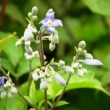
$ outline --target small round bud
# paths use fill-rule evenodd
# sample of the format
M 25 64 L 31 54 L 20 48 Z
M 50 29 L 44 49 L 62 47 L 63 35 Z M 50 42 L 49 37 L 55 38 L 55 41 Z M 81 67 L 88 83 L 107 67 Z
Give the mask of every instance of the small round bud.
M 68 66 L 64 66 L 63 70 L 68 73 L 71 74 L 75 73 L 74 72 L 74 69 L 72 67 Z
M 30 12 L 28 14 L 28 16 L 31 20 L 32 16 L 32 13 Z
M 32 15 L 36 15 L 38 11 L 38 9 L 35 5 L 32 9 Z
M 23 43 L 21 39 L 20 39 L 16 42 L 15 46 L 19 46 Z
M 93 56 L 89 53 L 85 53 L 85 58 L 88 59 L 93 59 Z
M 86 42 L 84 41 L 80 41 L 78 45 L 78 47 L 79 47 L 84 49 L 86 46 Z
M 61 67 L 65 66 L 65 62 L 62 60 L 60 60 L 58 64 L 59 67 Z
M 32 20 L 35 21 L 37 20 L 37 16 L 32 16 Z
M 49 44 L 49 48 L 52 52 L 55 48 L 55 44 L 50 42 Z
M 53 9 L 49 9 L 48 11 L 49 13 L 53 13 Z
M 39 77 L 37 73 L 33 73 L 32 76 L 33 80 L 36 81 L 40 78 Z

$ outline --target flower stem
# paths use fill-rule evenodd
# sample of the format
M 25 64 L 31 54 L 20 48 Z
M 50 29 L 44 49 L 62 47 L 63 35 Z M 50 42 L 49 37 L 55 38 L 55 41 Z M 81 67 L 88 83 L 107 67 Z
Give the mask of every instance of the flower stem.
M 63 89 L 62 93 L 61 94 L 54 103 L 51 109 L 49 110 L 54 110 L 54 109 L 59 101 L 60 101 L 63 96 L 67 86 L 71 77 L 71 75 L 70 73 L 66 82 L 66 85 Z
M 39 55 L 40 59 L 41 67 L 44 66 L 44 54 L 43 45 L 42 38 L 43 36 L 41 32 L 38 33 L 39 39 L 38 47 Z M 47 99 L 47 88 L 46 90 L 45 88 L 44 93 L 45 103 L 44 101 L 45 110 L 48 110 Z

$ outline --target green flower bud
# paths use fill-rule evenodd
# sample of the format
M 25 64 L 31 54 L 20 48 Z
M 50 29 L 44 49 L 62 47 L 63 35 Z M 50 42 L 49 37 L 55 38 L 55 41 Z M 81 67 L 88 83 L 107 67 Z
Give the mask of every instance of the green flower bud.
M 85 58 L 88 59 L 93 59 L 93 56 L 89 53 L 85 53 Z
M 32 9 L 32 15 L 36 15 L 38 11 L 38 9 L 35 5 Z
M 32 16 L 32 13 L 30 12 L 28 14 L 28 16 L 31 20 Z
M 55 48 L 55 44 L 51 42 L 50 41 L 49 48 L 52 52 Z
M 78 47 L 82 48 L 83 50 L 86 46 L 86 42 L 84 41 L 80 41 L 78 45 Z
M 37 16 L 32 16 L 32 20 L 35 21 L 37 20 Z

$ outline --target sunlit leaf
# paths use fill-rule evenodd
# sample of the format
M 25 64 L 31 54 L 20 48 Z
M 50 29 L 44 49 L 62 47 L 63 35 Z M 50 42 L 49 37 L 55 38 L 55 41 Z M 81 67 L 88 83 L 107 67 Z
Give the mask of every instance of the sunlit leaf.
M 106 15 L 110 15 L 110 0 L 82 0 L 83 3 L 92 11 L 99 14 Z
M 12 34 L 7 36 L 1 40 L 0 41 L 0 51 L 2 51 L 9 41 L 14 37 L 16 33 L 14 33 Z

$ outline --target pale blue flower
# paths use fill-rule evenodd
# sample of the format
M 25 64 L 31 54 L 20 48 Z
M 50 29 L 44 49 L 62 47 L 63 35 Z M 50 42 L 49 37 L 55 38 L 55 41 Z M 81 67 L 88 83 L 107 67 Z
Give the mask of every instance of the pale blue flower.
M 0 89 L 1 91 L 4 84 L 4 78 L 2 77 L 0 77 Z
M 102 62 L 98 61 L 100 60 L 94 59 L 86 59 L 82 62 L 85 64 L 90 65 L 99 66 L 103 65 Z
M 63 26 L 62 23 L 62 21 L 58 19 L 54 19 L 54 13 L 52 9 L 48 10 L 48 12 L 46 14 L 46 18 L 39 23 L 43 25 L 42 26 L 50 32 L 54 33 L 55 31 L 55 27 Z

